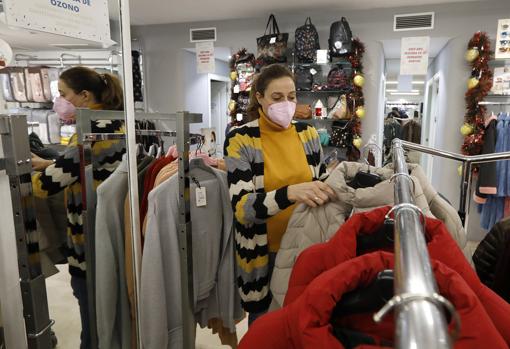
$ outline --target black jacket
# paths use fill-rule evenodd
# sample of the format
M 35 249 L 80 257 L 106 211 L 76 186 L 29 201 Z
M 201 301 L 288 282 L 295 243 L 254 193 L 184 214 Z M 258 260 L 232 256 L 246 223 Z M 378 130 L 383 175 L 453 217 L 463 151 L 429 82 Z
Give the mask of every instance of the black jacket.
M 483 283 L 493 290 L 510 304 L 510 218 L 501 221 L 495 225 L 478 246 L 473 256 L 473 260 L 478 275 Z

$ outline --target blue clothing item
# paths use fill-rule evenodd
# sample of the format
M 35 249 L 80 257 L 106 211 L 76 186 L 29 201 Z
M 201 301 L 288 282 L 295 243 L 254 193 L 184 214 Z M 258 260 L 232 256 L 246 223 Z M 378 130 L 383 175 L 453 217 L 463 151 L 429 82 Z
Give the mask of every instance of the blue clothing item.
M 508 192 L 506 182 L 506 174 L 508 165 L 506 161 L 496 161 L 497 187 L 497 197 L 506 197 Z M 497 137 L 496 142 L 495 153 L 502 152 L 506 151 L 506 129 L 507 123 L 506 118 L 506 114 L 501 113 L 498 117 L 497 128 Z
M 479 206 L 478 210 L 481 214 L 480 220 L 482 228 L 486 230 L 491 230 L 493 226 L 504 218 L 504 213 L 505 203 L 506 197 L 499 197 L 491 195 L 487 198 L 487 202 L 484 204 Z

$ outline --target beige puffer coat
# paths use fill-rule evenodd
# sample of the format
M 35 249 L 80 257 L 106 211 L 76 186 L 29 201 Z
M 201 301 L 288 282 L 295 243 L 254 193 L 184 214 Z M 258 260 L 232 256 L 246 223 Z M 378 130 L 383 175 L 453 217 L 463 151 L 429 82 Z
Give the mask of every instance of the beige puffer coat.
M 350 215 L 356 212 L 371 210 L 378 207 L 394 204 L 394 184 L 389 181 L 394 172 L 391 166 L 380 168 L 370 167 L 370 172 L 378 174 L 385 180 L 371 188 L 354 189 L 347 185 L 354 177 L 359 170 L 367 171 L 367 165 L 351 162 L 343 162 L 332 172 L 326 182 L 336 193 L 339 199 L 320 207 L 311 208 L 303 204 L 297 206 L 289 221 L 287 230 L 282 239 L 281 246 L 276 257 L 275 267 L 272 275 L 270 288 L 273 296 L 272 310 L 281 307 L 284 300 L 293 266 L 299 254 L 308 247 L 314 244 L 324 242 L 331 238 Z M 427 216 L 436 218 L 443 221 L 454 239 L 463 250 L 466 245 L 466 234 L 456 210 L 441 197 L 432 186 L 419 165 L 408 164 L 415 185 L 414 192 L 415 202 Z

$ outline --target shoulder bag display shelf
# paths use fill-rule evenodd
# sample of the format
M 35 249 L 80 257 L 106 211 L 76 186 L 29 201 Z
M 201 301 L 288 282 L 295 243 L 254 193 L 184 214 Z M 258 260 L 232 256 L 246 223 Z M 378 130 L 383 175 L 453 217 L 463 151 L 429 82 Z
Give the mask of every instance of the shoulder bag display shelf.
M 193 274 L 192 241 L 190 211 L 189 148 L 191 144 L 200 142 L 199 136 L 190 137 L 189 129 L 190 124 L 202 123 L 202 115 L 185 112 L 179 112 L 175 114 L 143 113 L 135 113 L 135 120 L 140 121 L 144 120 L 151 121 L 161 120 L 175 122 L 177 129 L 170 131 L 146 130 L 136 130 L 135 134 L 156 136 L 175 137 L 178 151 L 179 199 L 179 241 L 182 295 L 183 337 L 189 341 L 194 340 L 195 324 L 192 301 L 193 297 Z M 88 213 L 93 207 L 91 202 L 86 197 L 87 190 L 85 174 L 92 176 L 92 171 L 85 172 L 85 167 L 91 166 L 91 141 L 126 138 L 125 134 L 97 134 L 91 133 L 91 122 L 95 120 L 124 120 L 126 113 L 117 111 L 98 111 L 79 108 L 77 120 L 78 145 L 80 150 L 80 176 L 85 180 L 81 180 L 84 209 L 84 231 L 87 237 L 86 239 L 85 254 L 89 271 L 95 271 L 95 260 L 94 251 L 95 241 L 92 217 Z M 138 224 L 132 223 L 132 237 L 133 265 L 135 293 L 137 332 L 140 317 L 139 300 L 141 259 L 141 246 L 140 235 L 137 231 Z M 91 321 L 91 331 L 92 343 L 97 343 L 97 328 L 94 320 L 96 316 L 95 301 L 95 277 L 92 272 L 87 272 L 87 284 L 89 299 L 89 309 Z M 138 205 L 137 191 L 130 187 L 131 197 L 131 205 Z M 138 212 L 138 207 L 130 212 Z M 138 216 L 130 219 L 139 220 Z M 90 183 L 94 182 L 89 177 Z
M 52 349 L 52 343 L 50 330 L 55 321 L 49 319 L 48 304 L 44 277 L 42 274 L 39 253 L 39 244 L 37 232 L 31 175 L 32 170 L 30 149 L 27 135 L 28 127 L 25 115 L 0 115 L 0 134 L 3 156 L 0 160 L 0 170 L 5 170 L 5 174 L 0 174 L 0 184 L 1 196 L 4 200 L 0 215 L 1 219 L 0 234 L 0 299 L 5 337 L 5 344 L 7 349 Z M 8 181 L 4 178 L 8 175 Z

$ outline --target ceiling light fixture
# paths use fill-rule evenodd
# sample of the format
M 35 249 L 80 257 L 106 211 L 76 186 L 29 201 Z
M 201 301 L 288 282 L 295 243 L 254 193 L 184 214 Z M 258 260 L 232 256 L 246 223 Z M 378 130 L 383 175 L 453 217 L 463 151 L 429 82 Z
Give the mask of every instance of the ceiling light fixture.
M 386 84 L 389 85 L 397 85 L 398 83 L 398 81 L 388 80 L 390 81 L 386 81 Z M 424 85 L 425 83 L 425 81 L 414 81 L 411 83 L 418 85 Z
M 396 97 L 396 95 L 409 96 L 416 96 L 421 95 L 417 92 L 392 92 L 391 95 L 395 95 Z
M 410 91 L 400 91 L 397 89 L 386 89 L 386 92 L 390 93 L 391 92 L 406 92 L 419 93 L 420 91 L 421 90 L 414 89 Z

